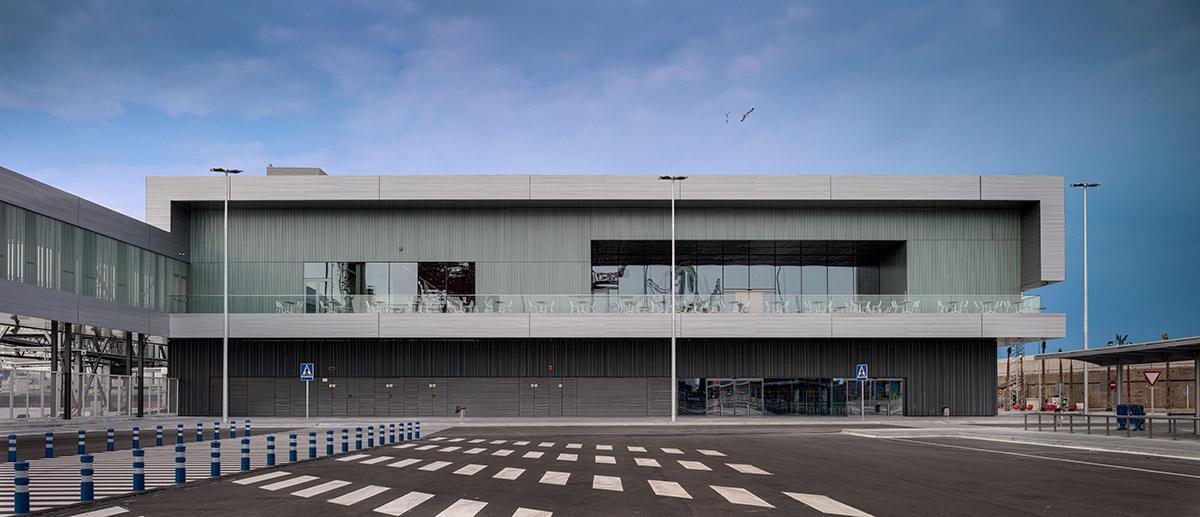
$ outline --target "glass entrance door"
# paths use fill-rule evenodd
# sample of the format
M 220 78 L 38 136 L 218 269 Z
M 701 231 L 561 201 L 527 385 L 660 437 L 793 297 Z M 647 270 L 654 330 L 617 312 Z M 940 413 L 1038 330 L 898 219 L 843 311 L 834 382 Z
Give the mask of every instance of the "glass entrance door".
M 864 409 L 867 416 L 903 416 L 904 410 L 903 379 L 874 379 L 861 383 L 851 379 L 846 382 L 846 391 L 847 395 L 846 406 L 850 415 L 858 416 L 863 414 Z M 860 384 L 865 384 L 865 398 L 860 391 Z
M 709 379 L 707 387 L 707 414 L 711 416 L 746 416 L 763 414 L 763 384 L 762 379 Z

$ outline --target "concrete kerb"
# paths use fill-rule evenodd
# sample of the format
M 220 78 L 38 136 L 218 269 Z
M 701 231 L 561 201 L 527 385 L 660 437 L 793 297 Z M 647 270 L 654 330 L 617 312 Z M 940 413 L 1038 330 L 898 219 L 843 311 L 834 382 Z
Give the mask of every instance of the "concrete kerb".
M 1071 437 L 1055 436 L 1039 436 L 1020 431 L 1005 433 L 990 432 L 985 429 L 974 428 L 960 429 L 847 429 L 840 432 L 845 435 L 879 439 L 948 438 L 954 438 L 1074 449 L 1099 452 L 1158 456 L 1168 458 L 1200 461 L 1200 447 L 1189 444 L 1178 445 L 1174 447 L 1158 447 L 1149 445 L 1098 443 L 1096 439 L 1109 437 L 1091 437 L 1080 435 Z

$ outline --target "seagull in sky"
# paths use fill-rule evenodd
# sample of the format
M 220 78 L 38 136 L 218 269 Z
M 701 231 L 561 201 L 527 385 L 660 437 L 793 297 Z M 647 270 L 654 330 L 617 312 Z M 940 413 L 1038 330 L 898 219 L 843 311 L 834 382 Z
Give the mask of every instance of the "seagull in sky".
M 747 116 L 754 111 L 754 108 L 752 106 L 751 110 L 750 110 L 743 115 L 740 122 L 744 122 Z

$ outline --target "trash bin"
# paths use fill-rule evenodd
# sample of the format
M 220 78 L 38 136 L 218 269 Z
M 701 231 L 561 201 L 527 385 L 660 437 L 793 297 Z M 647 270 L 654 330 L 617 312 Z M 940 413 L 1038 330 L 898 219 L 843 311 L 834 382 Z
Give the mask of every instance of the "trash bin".
M 1130 404 L 1129 407 L 1129 416 L 1145 416 L 1144 405 Z M 1133 427 L 1132 431 L 1142 431 L 1145 420 L 1144 418 L 1130 418 L 1130 423 Z
M 946 405 L 942 405 L 941 408 L 943 416 L 947 418 L 950 416 L 950 406 Z
M 1128 419 L 1120 417 L 1129 415 L 1129 404 L 1118 404 L 1116 407 L 1116 414 L 1118 415 L 1117 422 L 1117 430 L 1126 430 L 1127 421 Z

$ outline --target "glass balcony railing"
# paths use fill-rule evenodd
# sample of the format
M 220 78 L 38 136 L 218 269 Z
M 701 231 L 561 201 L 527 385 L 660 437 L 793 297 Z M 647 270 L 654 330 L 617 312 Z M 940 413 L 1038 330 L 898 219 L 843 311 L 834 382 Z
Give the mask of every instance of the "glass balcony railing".
M 669 295 L 627 295 L 607 294 L 573 295 L 556 294 L 502 295 L 493 294 L 459 295 L 230 295 L 230 312 L 260 314 L 381 314 L 508 313 L 670 313 Z M 1040 296 L 1028 295 L 782 295 L 752 291 L 705 296 L 677 295 L 676 310 L 681 313 L 716 313 L 739 314 L 764 313 L 793 314 L 910 314 L 1005 313 L 1016 314 L 1041 312 Z M 174 296 L 174 312 L 211 314 L 223 312 L 221 295 Z

